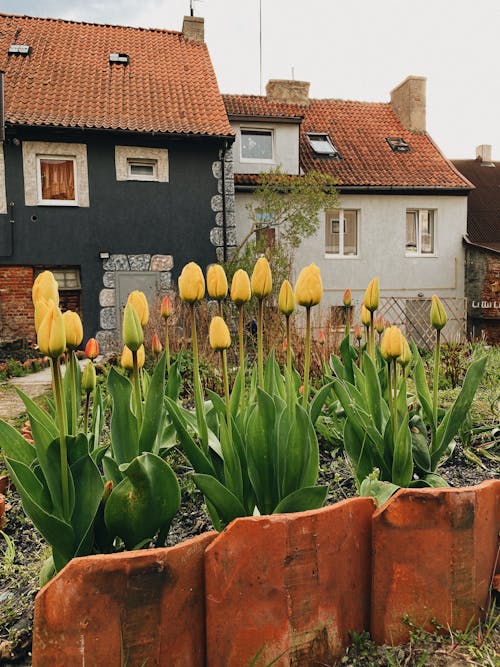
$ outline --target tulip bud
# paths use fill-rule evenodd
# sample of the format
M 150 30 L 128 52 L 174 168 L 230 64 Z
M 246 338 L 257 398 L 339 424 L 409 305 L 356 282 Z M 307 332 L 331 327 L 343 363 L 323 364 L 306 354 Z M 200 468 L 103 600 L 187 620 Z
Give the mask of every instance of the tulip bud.
M 366 327 L 370 326 L 371 322 L 371 316 L 370 312 L 363 303 L 361 307 L 361 312 L 360 317 L 362 324 Z
M 363 337 L 362 328 L 360 324 L 358 323 L 356 323 L 354 327 L 354 331 L 353 332 L 354 336 L 357 341 L 361 341 L 362 337 Z
M 49 308 L 51 303 L 55 303 L 51 300 L 49 300 L 42 296 L 35 304 L 34 314 L 35 326 L 35 331 L 38 332 L 39 327 Z
M 131 304 L 134 308 L 138 314 L 141 325 L 144 326 L 146 325 L 149 319 L 149 307 L 147 299 L 144 293 L 138 290 L 134 290 L 129 294 L 127 302 Z
M 386 330 L 382 339 L 380 348 L 382 356 L 387 362 L 397 358 L 403 354 L 403 336 L 401 330 L 396 326 L 391 326 Z
M 318 336 L 317 340 L 319 344 L 319 345 L 323 346 L 325 344 L 326 340 L 326 338 L 325 333 L 323 329 L 321 329 L 318 334 Z
M 365 306 L 369 311 L 373 312 L 378 308 L 379 304 L 379 278 L 377 277 L 371 280 L 365 292 L 363 302 Z
M 166 320 L 167 319 L 172 316 L 173 310 L 173 306 L 171 300 L 168 296 L 165 296 L 162 300 L 160 313 L 162 318 Z
M 105 503 L 111 494 L 113 489 L 113 481 L 111 480 L 107 480 L 104 484 L 102 498 L 102 502 Z
M 37 340 L 40 351 L 53 359 L 57 359 L 64 351 L 66 346 L 65 328 L 62 313 L 53 301 L 51 303 L 41 323 L 38 331 Z
M 432 295 L 431 301 L 430 320 L 432 327 L 439 331 L 445 326 L 447 321 L 447 317 L 446 312 L 440 300 L 436 295 Z
M 151 348 L 153 353 L 157 355 L 159 355 L 162 351 L 162 344 L 156 332 L 155 332 L 152 337 L 151 344 Z
M 346 307 L 350 307 L 352 303 L 352 298 L 350 289 L 346 289 L 343 296 L 343 305 Z
M 188 303 L 194 303 L 203 299 L 205 292 L 205 282 L 203 274 L 200 267 L 195 262 L 191 262 L 185 265 L 178 280 L 179 294 L 181 299 Z
M 96 384 L 96 374 L 94 364 L 90 361 L 88 361 L 84 369 L 82 376 L 82 388 L 87 394 L 92 392 L 95 388 Z
M 133 370 L 133 358 L 132 351 L 124 344 L 120 361 L 121 366 L 125 369 Z M 137 351 L 137 362 L 138 368 L 142 368 L 144 364 L 145 360 L 145 352 L 144 345 L 141 345 Z
M 230 332 L 223 318 L 219 316 L 215 316 L 211 321 L 209 329 L 209 339 L 212 349 L 219 351 L 229 348 L 231 344 Z
M 68 310 L 63 313 L 63 319 L 65 328 L 66 342 L 67 349 L 76 349 L 81 343 L 83 339 L 83 329 L 81 320 L 78 314 L 74 311 Z
M 137 351 L 142 344 L 144 338 L 143 331 L 138 313 L 131 303 L 127 303 L 125 307 L 123 319 L 123 340 L 126 346 L 131 350 Z
M 380 315 L 374 318 L 374 327 L 378 334 L 382 334 L 384 331 L 386 327 L 385 328 L 385 323 L 383 317 Z
M 289 316 L 293 313 L 295 305 L 294 295 L 292 287 L 288 280 L 284 280 L 280 289 L 278 300 L 278 304 L 280 312 L 285 316 Z
M 59 299 L 58 284 L 51 271 L 43 271 L 38 275 L 33 284 L 32 291 L 32 298 L 34 306 L 42 298 L 53 301 L 57 306 L 59 303 Z
M 234 274 L 232 279 L 230 296 L 232 301 L 239 306 L 249 301 L 251 297 L 251 286 L 249 277 L 246 271 L 242 269 L 238 269 Z
M 272 276 L 270 267 L 268 261 L 265 257 L 260 257 L 255 264 L 251 279 L 251 286 L 252 294 L 256 296 L 259 299 L 263 299 L 272 292 Z
M 406 337 L 402 336 L 403 350 L 401 354 L 397 357 L 397 361 L 402 367 L 406 367 L 410 362 L 412 357 L 412 353 Z
M 310 307 L 319 304 L 322 298 L 323 290 L 320 269 L 314 264 L 310 264 L 309 266 L 302 269 L 297 280 L 295 287 L 295 297 L 298 304 L 305 307 Z
M 85 349 L 85 354 L 88 359 L 93 360 L 99 355 L 99 345 L 98 341 L 94 338 L 90 338 L 87 342 Z
M 222 266 L 218 264 L 213 264 L 208 267 L 207 276 L 207 290 L 209 295 L 212 299 L 221 300 L 227 296 L 228 288 L 227 278 L 224 270 Z

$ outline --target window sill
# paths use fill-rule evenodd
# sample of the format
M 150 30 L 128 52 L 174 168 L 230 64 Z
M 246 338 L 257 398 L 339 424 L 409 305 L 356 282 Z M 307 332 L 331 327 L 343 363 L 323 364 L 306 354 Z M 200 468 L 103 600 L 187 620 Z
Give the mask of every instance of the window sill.
M 438 254 L 434 253 L 430 254 L 424 253 L 426 254 L 418 253 L 405 253 L 405 257 L 408 258 L 419 258 L 417 259 L 424 258 L 438 258 L 439 256 Z
M 338 259 L 345 260 L 356 260 L 360 259 L 360 255 L 345 255 L 329 253 L 325 253 L 324 256 L 325 259 L 330 260 Z
M 55 200 L 43 200 L 37 202 L 36 206 L 60 206 L 75 207 L 79 207 L 79 203 L 77 201 Z

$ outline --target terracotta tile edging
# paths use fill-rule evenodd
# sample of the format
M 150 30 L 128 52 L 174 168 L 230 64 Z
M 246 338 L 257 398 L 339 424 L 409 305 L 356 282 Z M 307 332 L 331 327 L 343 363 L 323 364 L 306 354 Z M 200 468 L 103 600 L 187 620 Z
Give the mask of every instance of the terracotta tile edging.
M 500 480 L 491 480 L 472 487 L 433 489 L 401 489 L 385 504 L 374 513 L 372 523 L 372 591 L 371 632 L 375 643 L 400 644 L 409 640 L 410 627 L 403 620 L 405 616 L 418 627 L 434 632 L 436 623 L 443 627 L 464 630 L 470 622 L 478 621 L 486 610 L 498 547 L 498 532 L 500 528 Z

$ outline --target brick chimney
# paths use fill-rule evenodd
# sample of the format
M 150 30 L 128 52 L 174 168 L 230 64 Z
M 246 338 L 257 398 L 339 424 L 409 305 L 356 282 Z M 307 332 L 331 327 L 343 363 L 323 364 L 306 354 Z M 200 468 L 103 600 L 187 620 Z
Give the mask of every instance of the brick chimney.
M 480 160 L 484 165 L 492 165 L 492 146 L 487 144 L 483 144 L 476 147 L 476 159 Z
M 426 130 L 426 78 L 411 75 L 395 88 L 391 92 L 391 105 L 392 109 L 407 130 L 418 133 L 424 133 Z
M 204 42 L 204 17 L 184 16 L 183 22 L 183 26 L 182 31 L 185 38 L 190 40 Z
M 309 93 L 310 83 L 301 81 L 291 80 L 269 80 L 266 86 L 266 95 L 269 100 L 292 104 L 309 105 Z

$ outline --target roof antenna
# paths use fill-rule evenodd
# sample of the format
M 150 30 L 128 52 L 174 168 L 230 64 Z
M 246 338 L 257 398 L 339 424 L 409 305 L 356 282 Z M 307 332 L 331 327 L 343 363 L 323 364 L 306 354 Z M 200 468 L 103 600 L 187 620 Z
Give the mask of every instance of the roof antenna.
M 259 0 L 259 94 L 262 95 L 262 0 Z
M 204 0 L 190 0 L 190 16 L 194 16 L 194 3 L 197 2 L 201 2 Z
M 295 80 L 294 75 L 294 68 L 292 65 L 291 70 L 292 81 L 293 80 Z

